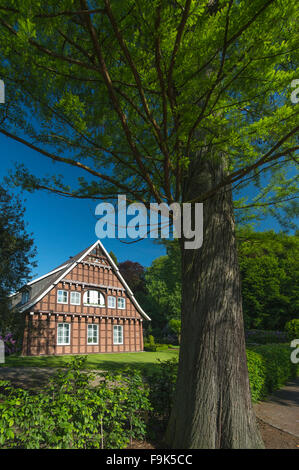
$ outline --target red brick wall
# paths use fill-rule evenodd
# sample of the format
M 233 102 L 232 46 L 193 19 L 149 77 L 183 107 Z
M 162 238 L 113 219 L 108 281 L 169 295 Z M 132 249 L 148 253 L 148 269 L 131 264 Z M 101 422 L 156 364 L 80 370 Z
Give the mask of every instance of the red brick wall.
M 143 338 L 142 321 L 135 319 L 131 319 L 99 317 L 75 316 L 56 314 L 43 314 L 35 313 L 34 315 L 26 314 L 26 324 L 24 332 L 22 355 L 45 355 L 84 354 L 102 353 L 125 352 L 137 352 L 143 350 Z M 57 345 L 57 324 L 65 322 L 71 324 L 70 341 L 70 345 Z M 98 324 L 98 345 L 87 345 L 87 324 Z M 123 345 L 118 345 L 113 344 L 113 325 L 123 325 Z

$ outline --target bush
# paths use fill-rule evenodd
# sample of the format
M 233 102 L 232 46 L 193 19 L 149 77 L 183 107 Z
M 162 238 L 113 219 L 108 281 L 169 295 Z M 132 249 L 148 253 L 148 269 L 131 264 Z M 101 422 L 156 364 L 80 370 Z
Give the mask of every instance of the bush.
M 72 362 L 69 368 L 58 372 L 49 384 L 40 392 L 34 394 L 24 390 L 11 387 L 8 382 L 0 381 L 0 447 L 5 448 L 40 448 L 59 449 L 102 448 L 113 449 L 126 447 L 133 438 L 143 438 L 146 432 L 145 415 L 150 409 L 148 397 L 149 392 L 140 375 L 134 371 L 127 375 L 117 375 L 103 374 L 99 385 L 90 386 L 90 381 L 94 378 L 94 374 L 89 374 L 80 370 L 84 365 L 87 358 L 77 357 Z
M 169 417 L 173 401 L 178 365 L 178 358 L 174 358 L 166 361 L 159 361 L 159 366 L 155 370 L 151 370 L 146 377 L 150 387 L 149 398 L 152 408 L 156 414 L 157 414 L 166 421 Z
M 290 361 L 291 350 L 289 346 L 278 344 L 256 346 L 251 349 L 247 349 L 247 360 L 252 398 L 254 402 L 262 399 L 285 384 L 289 379 L 295 377 L 297 373 L 298 367 Z
M 148 336 L 148 341 L 146 341 L 144 345 L 144 349 L 145 351 L 149 351 L 153 352 L 157 351 L 157 345 L 156 345 L 154 337 L 151 335 Z
M 5 336 L 1 336 L 0 334 L 0 341 L 1 339 L 4 343 L 5 351 L 5 355 L 9 355 L 13 354 L 17 352 L 16 341 L 11 333 L 7 333 Z
M 288 338 L 287 333 L 281 331 L 263 330 L 245 330 L 245 334 L 246 342 L 248 343 L 263 344 L 284 343 L 288 342 Z
M 285 325 L 285 330 L 288 336 L 288 338 L 291 342 L 294 339 L 299 339 L 299 319 L 295 319 L 288 321 Z
M 290 361 L 291 348 L 285 345 L 279 344 L 272 344 L 270 345 L 261 345 L 247 349 L 247 360 L 252 399 L 255 402 L 264 398 L 275 390 L 281 387 L 291 378 L 296 376 L 298 367 Z M 146 376 L 150 386 L 149 399 L 154 410 L 158 415 L 166 421 L 169 417 L 173 401 L 178 365 L 178 358 L 166 361 L 160 361 L 160 366 Z

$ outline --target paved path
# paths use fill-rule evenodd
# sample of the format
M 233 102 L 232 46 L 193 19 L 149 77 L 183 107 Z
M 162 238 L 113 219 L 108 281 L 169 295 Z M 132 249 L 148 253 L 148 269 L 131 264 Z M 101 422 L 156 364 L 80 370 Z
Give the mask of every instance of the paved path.
M 267 400 L 254 405 L 255 412 L 258 418 L 275 427 L 281 430 L 289 433 L 299 438 L 299 377 L 289 382 L 282 388 L 273 393 Z

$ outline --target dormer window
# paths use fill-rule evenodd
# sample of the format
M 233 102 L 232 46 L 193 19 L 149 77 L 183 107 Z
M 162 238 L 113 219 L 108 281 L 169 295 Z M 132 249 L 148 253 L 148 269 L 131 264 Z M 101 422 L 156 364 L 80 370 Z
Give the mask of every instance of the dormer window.
M 26 290 L 22 292 L 22 296 L 21 303 L 24 304 L 28 302 L 30 297 L 29 291 L 27 290 Z
M 104 295 L 99 291 L 93 290 L 89 290 L 84 293 L 83 300 L 84 305 L 91 306 L 105 307 L 105 300 Z

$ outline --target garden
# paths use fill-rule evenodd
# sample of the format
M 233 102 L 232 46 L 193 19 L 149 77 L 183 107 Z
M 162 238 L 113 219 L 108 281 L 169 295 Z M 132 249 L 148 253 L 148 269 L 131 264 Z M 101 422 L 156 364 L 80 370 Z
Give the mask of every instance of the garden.
M 10 355 L 0 371 L 6 368 L 53 368 L 53 373 L 49 381 L 42 386 L 32 390 L 18 387 L 6 380 L 0 380 L 0 444 L 2 448 L 20 448 L 81 449 L 96 448 L 105 449 L 130 447 L 135 442 L 147 440 L 157 442 L 163 434 L 170 414 L 177 373 L 179 348 L 173 345 L 155 344 L 156 351 L 147 351 L 138 353 L 106 354 L 75 356 L 21 357 L 15 354 Z M 247 335 L 247 359 L 252 400 L 256 402 L 265 398 L 298 374 L 298 366 L 290 361 L 291 348 L 285 340 L 298 335 L 298 320 L 294 320 L 286 326 L 286 332 L 254 331 Z M 153 348 L 153 338 L 150 342 Z

